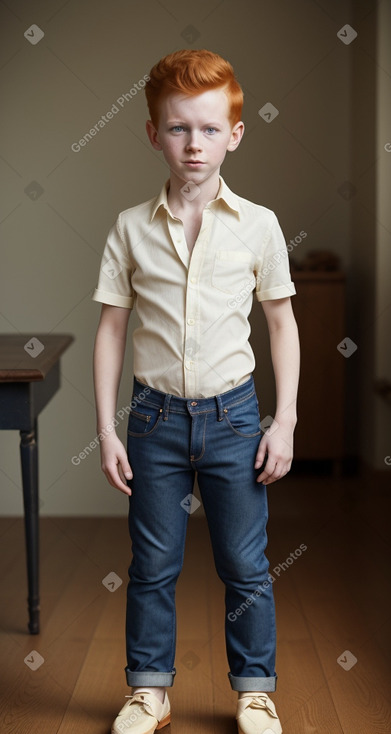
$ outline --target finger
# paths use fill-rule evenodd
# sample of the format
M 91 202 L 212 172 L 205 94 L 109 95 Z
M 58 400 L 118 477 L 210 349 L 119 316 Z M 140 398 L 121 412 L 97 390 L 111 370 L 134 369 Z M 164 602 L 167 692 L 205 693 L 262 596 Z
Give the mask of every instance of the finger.
M 118 488 L 122 489 L 122 491 L 127 492 L 125 493 L 129 495 L 132 493 L 131 488 L 127 485 L 125 476 L 120 462 L 117 465 L 117 476 L 118 474 L 117 484 Z
M 262 438 L 258 446 L 254 467 L 255 469 L 259 469 L 262 465 L 265 459 L 267 450 L 267 442 Z
M 274 475 L 278 462 L 270 456 L 269 457 L 263 470 L 257 478 L 257 482 L 260 482 L 265 484 L 270 483 L 271 479 Z
M 264 473 L 264 471 L 257 479 L 257 481 L 261 481 L 265 484 L 270 484 L 284 477 L 288 472 L 290 467 L 289 464 L 282 465 L 277 461 L 275 465 L 274 469 L 269 475 L 264 478 L 266 479 L 260 479 Z
M 121 462 L 121 466 L 122 472 L 125 478 L 128 479 L 132 479 L 133 477 L 133 472 L 131 467 L 128 461 L 122 460 Z
M 119 473 L 118 464 L 115 464 L 113 468 L 109 467 L 104 471 L 110 485 L 115 488 L 121 491 L 130 496 L 132 492 L 131 488 L 124 482 Z
M 129 496 L 131 496 L 132 492 L 131 488 L 127 485 L 123 483 L 120 479 L 118 479 L 111 485 L 115 487 L 114 488 L 118 489 L 125 494 Z
M 271 475 L 273 472 L 278 460 L 274 455 L 269 452 L 267 456 L 267 459 L 264 466 L 262 471 L 261 476 L 264 475 L 264 477 Z
M 266 448 L 260 447 L 258 450 L 254 466 L 255 469 L 259 469 L 262 465 L 264 461 L 266 452 Z

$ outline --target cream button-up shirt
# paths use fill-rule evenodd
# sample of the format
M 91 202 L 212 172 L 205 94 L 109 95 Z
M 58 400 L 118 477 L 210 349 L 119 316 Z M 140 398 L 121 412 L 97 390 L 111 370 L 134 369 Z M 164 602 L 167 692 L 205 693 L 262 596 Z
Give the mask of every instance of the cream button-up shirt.
M 233 194 L 220 175 L 218 196 L 204 208 L 200 230 L 191 254 L 187 246 L 182 221 L 173 215 L 169 208 L 167 198 L 168 180 L 158 196 L 146 202 L 121 212 L 109 233 L 103 254 L 97 287 L 92 297 L 95 301 L 130 309 L 135 306 L 141 324 L 133 332 L 134 375 L 142 382 L 158 390 L 182 397 L 210 397 L 229 390 L 245 382 L 253 371 L 255 364 L 254 354 L 248 340 L 250 333 L 248 318 L 253 302 L 253 291 L 258 301 L 290 297 L 296 292 L 290 276 L 286 243 L 274 211 Z

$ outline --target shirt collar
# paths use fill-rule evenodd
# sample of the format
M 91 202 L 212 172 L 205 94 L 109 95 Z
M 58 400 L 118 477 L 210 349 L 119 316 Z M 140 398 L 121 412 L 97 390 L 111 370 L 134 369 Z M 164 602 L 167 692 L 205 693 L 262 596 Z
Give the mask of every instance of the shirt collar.
M 219 189 L 215 201 L 222 200 L 230 209 L 236 213 L 240 219 L 240 211 L 238 198 L 236 194 L 230 190 L 221 175 L 219 175 Z M 160 207 L 163 207 L 173 218 L 173 215 L 168 205 L 167 193 L 169 184 L 169 178 L 163 186 L 153 205 L 151 217 L 150 221 L 152 221 Z

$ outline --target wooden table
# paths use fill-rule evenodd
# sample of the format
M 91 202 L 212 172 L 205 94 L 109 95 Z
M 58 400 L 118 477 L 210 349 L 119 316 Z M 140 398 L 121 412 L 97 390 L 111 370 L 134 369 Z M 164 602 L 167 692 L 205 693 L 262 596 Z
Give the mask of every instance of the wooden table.
M 33 335 L 29 334 L 0 334 L 0 429 L 8 430 L 19 429 L 25 525 L 28 587 L 28 608 L 29 618 L 28 629 L 31 634 L 38 634 L 40 629 L 39 612 L 39 498 L 38 471 L 38 434 L 37 417 L 60 387 L 60 357 L 74 340 L 74 336 L 67 334 L 37 334 Z

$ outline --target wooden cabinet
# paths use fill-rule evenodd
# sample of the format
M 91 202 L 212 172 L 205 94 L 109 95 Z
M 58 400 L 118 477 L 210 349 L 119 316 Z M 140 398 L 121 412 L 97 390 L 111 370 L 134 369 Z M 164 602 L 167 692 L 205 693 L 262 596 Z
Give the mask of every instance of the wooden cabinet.
M 338 272 L 322 272 L 292 271 L 292 279 L 295 284 L 297 294 L 292 299 L 292 305 L 299 330 L 301 350 L 301 367 L 298 400 L 298 421 L 295 433 L 295 459 L 299 460 L 332 459 L 338 461 L 344 458 L 344 375 L 346 358 L 336 347 L 349 335 L 345 333 L 345 274 Z

